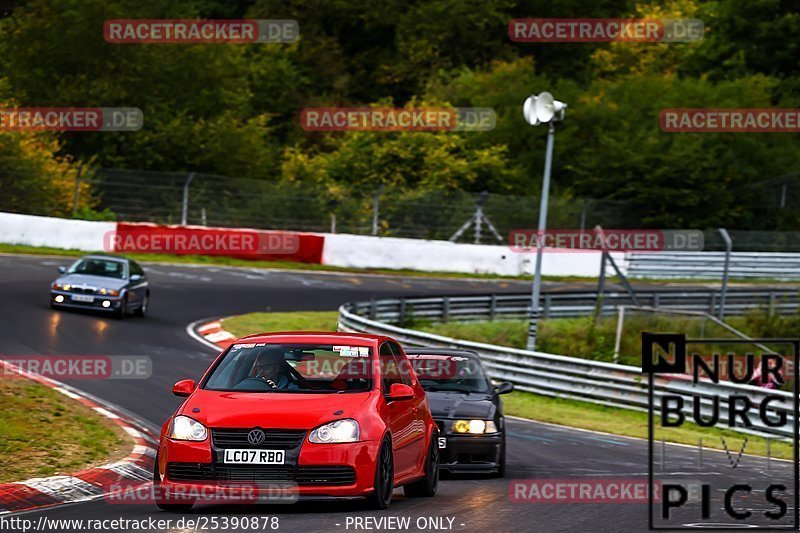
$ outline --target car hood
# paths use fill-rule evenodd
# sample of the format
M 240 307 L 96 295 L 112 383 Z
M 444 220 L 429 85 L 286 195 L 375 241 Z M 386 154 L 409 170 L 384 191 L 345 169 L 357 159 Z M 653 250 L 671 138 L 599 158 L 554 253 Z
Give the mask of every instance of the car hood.
M 226 392 L 197 389 L 182 407 L 180 414 L 188 416 L 211 428 L 248 428 L 253 427 L 291 429 L 311 429 L 332 419 L 356 416 L 359 409 L 370 397 L 370 392 L 356 393 L 338 393 L 325 394 L 234 392 Z M 343 413 L 334 415 L 338 410 Z
M 67 274 L 57 278 L 56 282 L 79 286 L 86 285 L 91 287 L 118 290 L 122 288 L 127 284 L 127 280 L 117 279 L 108 277 L 79 274 Z
M 491 395 L 482 393 L 438 392 L 426 392 L 433 417 L 448 419 L 466 419 L 475 418 L 492 420 L 497 412 Z

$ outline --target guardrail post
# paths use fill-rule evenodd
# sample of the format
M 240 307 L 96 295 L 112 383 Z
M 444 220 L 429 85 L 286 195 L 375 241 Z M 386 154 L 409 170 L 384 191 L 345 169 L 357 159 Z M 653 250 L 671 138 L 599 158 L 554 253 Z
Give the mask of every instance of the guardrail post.
M 374 297 L 370 299 L 370 304 L 369 315 L 371 320 L 375 320 L 377 311 L 376 307 L 377 307 L 375 298 Z
M 725 309 L 725 305 L 727 289 L 729 273 L 731 251 L 732 249 L 732 241 L 727 231 L 723 228 L 719 228 L 718 230 L 725 243 L 726 248 L 725 253 L 724 267 L 721 290 L 719 313 L 718 317 L 721 321 L 724 319 Z
M 442 322 L 447 323 L 449 319 L 450 309 L 450 298 L 444 297 L 442 303 Z
M 188 217 L 189 195 L 189 188 L 192 181 L 195 175 L 195 172 L 191 172 L 188 176 L 184 184 L 183 191 L 182 206 L 181 225 L 187 225 Z
M 660 307 L 660 294 L 656 292 L 653 296 L 653 307 L 657 308 Z
M 544 304 L 543 319 L 547 319 L 549 318 L 550 310 L 552 299 L 551 295 L 548 294 L 544 296 Z
M 770 290 L 769 297 L 768 310 L 768 314 L 771 318 L 774 314 L 775 309 L 775 297 L 774 293 Z
M 406 323 L 406 300 L 401 298 L 400 302 L 399 315 L 399 322 L 401 325 Z
M 714 315 L 716 311 L 716 294 L 717 293 L 714 292 L 710 293 L 710 297 L 709 314 Z
M 496 293 L 491 295 L 490 304 L 490 309 L 489 311 L 490 321 L 493 321 L 495 318 L 497 307 L 497 297 Z

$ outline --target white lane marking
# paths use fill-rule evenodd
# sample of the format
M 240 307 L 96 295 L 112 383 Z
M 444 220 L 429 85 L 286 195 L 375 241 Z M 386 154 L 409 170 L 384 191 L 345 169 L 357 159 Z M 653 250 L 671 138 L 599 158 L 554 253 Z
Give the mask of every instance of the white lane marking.
M 225 340 L 233 339 L 237 338 L 229 332 L 224 330 L 204 335 L 206 339 L 214 343 Z
M 48 495 L 59 500 L 81 501 L 94 497 L 103 492 L 102 487 L 96 486 L 89 483 L 76 477 L 70 476 L 53 476 L 44 478 L 34 478 L 15 483 L 27 486 L 37 491 Z
M 213 343 L 207 340 L 200 335 L 195 332 L 196 325 L 209 321 L 213 319 L 203 319 L 197 320 L 187 325 L 185 329 L 186 333 L 193 339 L 211 349 L 217 353 L 220 351 L 220 347 Z
M 114 413 L 102 407 L 93 407 L 94 410 L 100 414 L 108 418 L 113 419 L 119 419 L 120 417 Z

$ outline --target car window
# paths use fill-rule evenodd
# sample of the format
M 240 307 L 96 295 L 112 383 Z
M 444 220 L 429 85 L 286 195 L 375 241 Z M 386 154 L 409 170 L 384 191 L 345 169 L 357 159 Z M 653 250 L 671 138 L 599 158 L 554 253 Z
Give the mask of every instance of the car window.
M 125 279 L 127 275 L 124 262 L 116 260 L 108 260 L 100 258 L 85 258 L 77 261 L 69 268 L 68 273 L 73 274 L 80 274 L 107 277 L 119 279 Z
M 430 354 L 415 354 L 410 356 L 411 364 L 424 390 L 430 392 L 473 392 L 486 393 L 491 391 L 490 382 L 482 366 L 477 358 L 467 357 L 456 355 Z
M 398 373 L 402 383 L 407 385 L 412 386 L 412 381 L 410 369 L 410 363 L 403 353 L 402 350 L 398 344 L 390 342 L 389 345 L 395 357 Z
M 380 366 L 382 374 L 382 387 L 384 394 L 388 394 L 391 388 L 391 385 L 395 383 L 403 383 L 394 354 L 393 350 L 389 343 L 387 342 L 381 345 L 379 354 L 380 358 Z
M 129 261 L 131 273 L 133 275 L 137 275 L 144 276 L 144 272 L 141 266 L 137 263 L 133 261 Z
M 214 369 L 204 385 L 208 390 L 247 392 L 269 392 L 332 393 L 354 391 L 365 391 L 371 389 L 371 348 L 364 346 L 309 344 L 239 343 L 232 345 L 221 361 Z

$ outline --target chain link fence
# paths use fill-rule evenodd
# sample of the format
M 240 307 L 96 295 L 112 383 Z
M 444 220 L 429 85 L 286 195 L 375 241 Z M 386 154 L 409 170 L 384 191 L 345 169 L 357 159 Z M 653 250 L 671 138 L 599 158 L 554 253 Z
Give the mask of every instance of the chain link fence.
M 535 228 L 538 215 L 538 198 L 492 194 L 476 194 L 459 191 L 411 191 L 385 187 L 354 196 L 335 195 L 327 191 L 313 191 L 300 184 L 279 184 L 268 181 L 198 174 L 101 169 L 88 178 L 97 209 L 113 212 L 118 220 L 192 224 L 226 227 L 245 227 L 447 240 L 473 218 L 479 205 L 490 225 L 495 227 L 504 244 L 511 229 Z M 553 198 L 548 223 L 555 228 L 590 228 L 598 224 L 608 227 L 635 227 L 636 223 L 621 203 L 577 200 L 570 198 Z M 498 239 L 482 220 L 478 229 L 473 222 L 462 233 L 459 242 L 497 243 Z

